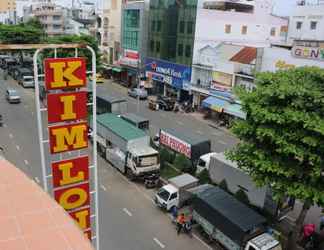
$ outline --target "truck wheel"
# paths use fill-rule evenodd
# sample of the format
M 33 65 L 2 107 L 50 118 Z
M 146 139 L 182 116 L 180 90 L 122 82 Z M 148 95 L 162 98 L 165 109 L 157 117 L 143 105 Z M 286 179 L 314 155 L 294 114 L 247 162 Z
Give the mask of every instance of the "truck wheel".
M 135 177 L 133 173 L 130 169 L 128 169 L 126 171 L 126 175 L 127 177 L 130 181 L 134 181 L 135 179 Z

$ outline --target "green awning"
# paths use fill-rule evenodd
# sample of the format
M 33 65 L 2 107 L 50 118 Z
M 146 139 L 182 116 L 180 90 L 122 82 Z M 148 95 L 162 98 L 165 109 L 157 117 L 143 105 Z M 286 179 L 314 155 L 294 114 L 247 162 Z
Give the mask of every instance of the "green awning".
M 231 115 L 238 117 L 242 119 L 246 119 L 246 114 L 242 109 L 241 105 L 237 104 L 227 104 L 224 109 L 224 112 Z
M 113 66 L 112 71 L 120 73 L 122 70 L 123 69 L 116 67 L 114 67 Z

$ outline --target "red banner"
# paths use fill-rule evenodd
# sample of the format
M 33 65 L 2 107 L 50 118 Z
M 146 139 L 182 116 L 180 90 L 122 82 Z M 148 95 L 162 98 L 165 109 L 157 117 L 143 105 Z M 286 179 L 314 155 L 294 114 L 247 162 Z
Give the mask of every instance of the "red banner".
M 86 230 L 90 228 L 91 227 L 90 218 L 90 207 L 88 208 L 82 209 L 77 211 L 69 212 L 70 216 L 77 222 L 79 226 L 82 230 Z
M 87 119 L 87 92 L 84 91 L 80 92 L 74 92 L 59 94 L 48 94 L 47 102 L 48 112 L 48 123 L 54 123 L 66 121 L 85 119 Z
M 65 89 L 85 87 L 86 83 L 86 62 L 84 58 L 51 58 L 49 59 L 45 59 L 44 63 L 45 73 L 45 84 L 47 90 L 60 89 Z
M 169 134 L 166 132 L 161 130 L 160 133 L 160 144 L 163 145 L 164 145 L 175 151 L 184 155 L 190 159 L 191 157 L 191 145 L 170 134 Z
M 89 169 L 88 158 L 89 157 L 86 156 L 73 159 L 52 163 L 53 184 L 53 188 L 61 187 L 67 185 L 75 184 L 81 182 L 88 181 L 89 179 Z

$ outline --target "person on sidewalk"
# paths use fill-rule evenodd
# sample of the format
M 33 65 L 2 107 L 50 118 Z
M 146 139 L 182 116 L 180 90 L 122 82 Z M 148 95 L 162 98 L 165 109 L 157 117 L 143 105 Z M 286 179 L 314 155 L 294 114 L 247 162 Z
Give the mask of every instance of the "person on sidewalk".
M 174 206 L 171 208 L 172 222 L 177 222 L 178 212 L 178 210 L 176 206 Z
M 324 228 L 324 210 L 323 208 L 321 213 L 320 220 L 320 225 L 319 226 L 321 232 Z
M 179 235 L 185 223 L 185 217 L 184 213 L 182 213 L 178 216 L 177 221 L 177 234 Z

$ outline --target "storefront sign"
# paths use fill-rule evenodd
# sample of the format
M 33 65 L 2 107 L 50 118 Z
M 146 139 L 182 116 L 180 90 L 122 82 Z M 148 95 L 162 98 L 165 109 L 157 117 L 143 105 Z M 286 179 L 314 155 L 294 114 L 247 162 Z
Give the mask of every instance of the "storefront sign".
M 185 142 L 162 130 L 160 132 L 160 143 L 179 153 L 184 155 L 190 159 L 191 157 L 191 145 Z
M 315 48 L 316 47 L 312 47 L 294 46 L 292 50 L 292 54 L 294 57 L 310 59 L 319 60 L 323 60 L 324 62 L 324 48 L 319 48 L 321 47 Z
M 191 78 L 191 68 L 183 65 L 176 64 L 169 62 L 150 58 L 146 58 L 145 63 L 145 70 L 152 73 L 152 79 L 158 81 L 164 82 L 171 85 L 176 88 L 179 89 L 183 89 L 183 85 L 190 84 Z
M 277 62 L 276 60 L 275 66 L 277 69 L 282 70 L 286 70 L 295 68 L 296 66 L 292 64 L 290 64 L 283 60 L 278 60 Z
M 138 51 L 131 50 L 127 50 L 127 48 L 124 53 L 126 58 L 137 60 L 139 59 L 139 55 Z
M 45 84 L 47 91 L 56 90 L 56 93 L 47 93 L 47 100 L 49 141 L 51 154 L 59 154 L 70 151 L 88 148 L 87 102 L 87 93 L 83 91 L 79 91 L 80 87 L 86 87 L 86 63 L 84 58 L 59 58 L 57 59 L 46 59 L 44 64 L 45 66 Z M 63 160 L 51 163 L 54 195 L 55 200 L 65 209 L 78 224 L 85 234 L 91 241 L 90 206 L 89 175 L 89 163 L 88 156 L 81 156 L 77 158 Z

